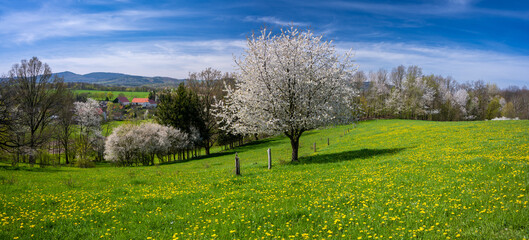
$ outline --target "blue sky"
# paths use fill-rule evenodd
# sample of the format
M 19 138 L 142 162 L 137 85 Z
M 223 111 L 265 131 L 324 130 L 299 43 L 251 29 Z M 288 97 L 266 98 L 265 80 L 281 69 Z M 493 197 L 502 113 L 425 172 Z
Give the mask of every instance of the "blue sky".
M 401 64 L 421 66 L 425 74 L 437 74 L 454 77 L 459 82 L 482 80 L 506 87 L 510 85 L 529 86 L 529 1 L 434 0 L 430 1 L 313 1 L 158 1 L 108 0 L 14 1 L 0 0 L 0 73 L 7 73 L 13 64 L 34 56 L 49 64 L 54 72 L 71 71 L 82 74 L 99 71 L 124 73 L 147 76 L 166 76 L 184 79 L 189 73 L 211 67 L 226 71 L 235 71 L 233 57 L 244 52 L 246 36 L 266 25 L 276 30 L 290 24 L 311 28 L 315 32 L 334 42 L 340 52 L 353 48 L 359 69 L 367 72 L 381 68 L 390 69 Z

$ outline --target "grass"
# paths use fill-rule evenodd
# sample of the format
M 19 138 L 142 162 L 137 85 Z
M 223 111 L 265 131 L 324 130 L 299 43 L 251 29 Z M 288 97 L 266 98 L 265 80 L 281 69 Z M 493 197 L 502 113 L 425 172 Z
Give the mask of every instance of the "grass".
M 436 239 L 458 238 L 471 239 L 520 239 L 529 237 L 529 214 L 527 190 L 529 186 L 529 121 L 439 122 L 393 120 L 363 122 L 356 127 L 342 126 L 308 132 L 301 138 L 300 164 L 277 164 L 289 161 L 290 149 L 288 139 L 277 137 L 240 147 L 233 151 L 215 153 L 210 157 L 178 163 L 149 167 L 116 168 L 101 164 L 95 169 L 10 167 L 6 165 L 0 167 L 0 239 L 94 239 L 98 238 L 125 239 L 212 239 L 302 238 L 319 239 L 398 239 L 409 238 Z M 233 175 L 234 151 L 237 151 L 241 160 L 242 176 L 237 177 Z M 271 148 L 274 165 L 271 171 L 267 169 L 266 148 Z M 312 148 L 315 141 L 318 148 L 315 154 Z
M 108 136 L 112 133 L 113 129 L 114 129 L 124 124 L 132 123 L 129 121 L 108 121 L 110 122 L 106 122 L 101 125 L 101 129 L 103 136 L 107 137 Z
M 96 100 L 105 100 L 105 98 L 107 93 L 112 92 L 113 96 L 111 100 L 113 100 L 121 94 L 124 94 L 131 102 L 133 98 L 147 98 L 149 94 L 149 92 L 139 92 L 119 91 L 109 91 L 89 90 L 73 90 L 73 92 L 77 94 L 86 93 L 88 94 L 87 98 L 92 98 Z

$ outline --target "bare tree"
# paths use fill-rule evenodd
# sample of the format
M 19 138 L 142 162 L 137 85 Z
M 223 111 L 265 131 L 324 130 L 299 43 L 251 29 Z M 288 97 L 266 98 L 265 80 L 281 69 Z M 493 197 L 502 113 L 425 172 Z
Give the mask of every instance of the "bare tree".
M 69 155 L 70 145 L 71 136 L 73 132 L 73 127 L 75 124 L 74 114 L 75 114 L 73 93 L 69 92 L 66 96 L 63 101 L 63 105 L 57 115 L 57 122 L 56 122 L 58 129 L 57 134 L 57 138 L 60 143 L 64 149 L 65 159 L 65 163 L 68 164 L 70 163 Z
M 29 153 L 29 162 L 34 165 L 37 148 L 43 145 L 49 138 L 52 132 L 47 129 L 60 109 L 61 103 L 66 91 L 62 79 L 56 77 L 52 78 L 52 72 L 50 68 L 47 64 L 41 62 L 36 56 L 28 61 L 23 59 L 20 64 L 14 64 L 8 75 L 8 87 L 12 94 L 16 106 L 14 115 L 18 118 L 16 120 L 25 130 L 26 137 L 24 144 L 28 147 Z
M 9 89 L 7 81 L 1 81 L 0 84 L 0 149 L 6 150 L 14 146 L 14 144 L 12 140 L 13 126 L 12 116 L 11 116 L 10 112 L 13 107 L 13 105 L 8 89 Z
M 392 69 L 391 76 L 391 81 L 395 88 L 400 90 L 402 87 L 403 82 L 406 76 L 406 70 L 404 66 L 402 65 Z
M 217 131 L 217 119 L 213 113 L 213 109 L 216 99 L 221 99 L 223 95 L 223 75 L 221 71 L 212 68 L 208 68 L 200 72 L 189 73 L 188 87 L 197 94 L 200 100 L 201 110 L 201 118 L 204 124 L 204 129 L 199 129 L 203 141 L 203 145 L 206 151 L 206 155 L 210 153 L 210 149 L 213 145 L 215 141 L 214 138 Z
M 362 94 L 368 89 L 365 88 L 365 84 L 368 80 L 366 74 L 362 71 L 356 71 L 352 76 L 353 86 L 355 90 Z

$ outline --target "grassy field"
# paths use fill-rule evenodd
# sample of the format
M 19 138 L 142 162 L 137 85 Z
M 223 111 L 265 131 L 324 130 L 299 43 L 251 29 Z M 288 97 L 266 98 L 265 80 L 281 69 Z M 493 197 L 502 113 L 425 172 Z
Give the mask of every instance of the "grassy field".
M 95 169 L 57 168 L 0 167 L 0 239 L 97 239 L 101 238 L 118 239 L 256 239 L 260 238 L 311 239 L 399 239 L 410 238 L 433 239 L 518 239 L 529 238 L 529 195 L 529 121 L 443 122 L 385 120 L 364 122 L 354 128 L 347 126 L 311 131 L 303 135 L 300 150 L 301 164 L 288 164 L 290 152 L 288 139 L 281 137 L 263 140 L 226 152 L 217 152 L 210 157 L 165 165 L 146 167 L 117 168 L 102 164 Z M 236 177 L 233 173 L 234 151 L 238 152 L 241 160 L 242 176 Z M 269 171 L 266 166 L 266 148 L 272 148 L 274 167 Z M 315 154 L 311 147 L 315 141 L 318 149 Z
M 106 137 L 110 135 L 114 129 L 124 124 L 130 124 L 133 122 L 127 121 L 111 121 L 104 123 L 101 125 L 101 129 L 102 135 Z M 140 123 L 143 122 L 149 122 L 149 120 L 141 120 Z
M 125 95 L 131 102 L 133 98 L 147 98 L 149 94 L 149 92 L 136 92 L 116 91 L 108 91 L 88 90 L 73 90 L 74 93 L 79 94 L 83 93 L 87 93 L 89 98 L 92 98 L 96 100 L 105 100 L 105 97 L 107 93 L 112 92 L 112 100 L 119 96 L 121 93 Z

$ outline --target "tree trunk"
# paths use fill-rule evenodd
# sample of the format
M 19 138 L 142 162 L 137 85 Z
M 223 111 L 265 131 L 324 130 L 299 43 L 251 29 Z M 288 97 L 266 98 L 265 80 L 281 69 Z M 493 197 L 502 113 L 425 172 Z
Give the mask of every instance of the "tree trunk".
M 65 164 L 69 164 L 70 162 L 69 163 L 69 158 L 68 154 L 69 156 L 68 147 L 68 140 L 67 140 L 64 145 L 65 152 L 64 150 L 65 156 L 65 162 L 66 160 Z
M 210 153 L 210 145 L 209 141 L 206 141 L 205 148 L 205 155 L 209 155 Z
M 292 150 L 292 157 L 291 162 L 297 162 L 299 161 L 298 158 L 299 140 L 299 136 L 291 136 L 290 139 Z
M 32 168 L 34 163 L 35 164 L 36 163 L 35 152 L 35 148 L 33 140 L 33 134 L 32 132 L 31 141 L 30 139 L 30 144 L 29 148 L 30 148 L 29 160 L 29 164 L 30 164 Z
M 58 142 L 60 141 L 56 141 L 56 146 L 55 146 L 58 152 L 59 153 L 55 155 L 58 156 L 58 164 L 56 165 L 60 165 L 61 163 L 61 144 Z

